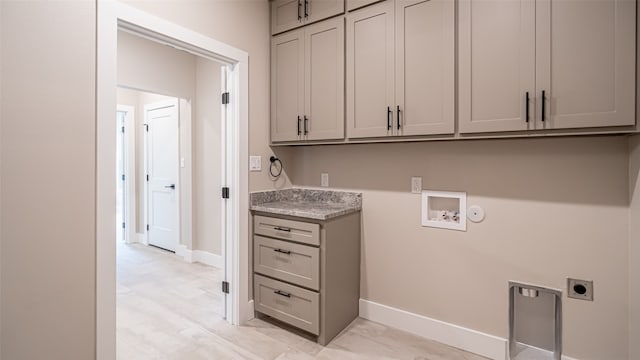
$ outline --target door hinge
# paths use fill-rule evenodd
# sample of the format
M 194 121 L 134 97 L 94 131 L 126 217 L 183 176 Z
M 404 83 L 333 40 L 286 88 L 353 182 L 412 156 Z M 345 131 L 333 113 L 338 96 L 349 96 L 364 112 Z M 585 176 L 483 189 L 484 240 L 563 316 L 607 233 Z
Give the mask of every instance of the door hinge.
M 147 173 L 146 178 L 147 183 L 149 180 L 149 176 Z
M 226 294 L 229 294 L 229 283 L 226 281 L 222 281 L 222 292 Z
M 146 230 L 149 231 L 150 229 L 150 227 L 148 223 L 146 226 Z
M 126 127 L 122 126 L 121 131 L 123 134 L 125 132 L 125 128 Z
M 122 223 L 122 228 L 125 229 L 126 227 L 125 222 Z
M 229 188 L 227 187 L 223 187 L 222 190 L 222 198 L 225 199 L 229 199 Z
M 125 174 L 122 174 L 121 178 L 123 182 L 124 180 L 125 182 Z
M 150 131 L 149 130 L 149 125 L 148 124 L 144 124 L 146 132 Z
M 229 104 L 229 92 L 224 92 L 222 95 L 222 104 L 224 105 Z

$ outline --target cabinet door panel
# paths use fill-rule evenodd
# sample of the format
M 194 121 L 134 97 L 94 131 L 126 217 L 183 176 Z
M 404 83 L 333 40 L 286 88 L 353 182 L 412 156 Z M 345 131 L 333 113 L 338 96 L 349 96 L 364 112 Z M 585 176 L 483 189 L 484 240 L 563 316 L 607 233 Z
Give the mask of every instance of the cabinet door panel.
M 337 18 L 308 26 L 305 31 L 305 114 L 308 118 L 308 124 L 309 132 L 307 136 L 307 140 L 344 139 L 344 18 Z
M 304 16 L 302 12 L 303 10 L 301 0 L 276 0 L 271 2 L 271 17 L 272 35 L 286 31 L 303 25 L 302 20 Z
M 511 131 L 532 129 L 534 125 L 533 117 L 534 101 L 530 101 L 531 113 L 531 121 L 526 123 L 526 91 L 533 100 L 535 89 L 535 5 L 533 0 L 460 0 L 459 5 L 459 128 L 461 133 L 481 132 Z
M 399 135 L 453 134 L 455 128 L 454 103 L 455 72 L 454 3 L 449 0 L 396 0 L 396 101 L 401 110 L 400 117 L 395 120 Z
M 290 141 L 299 139 L 298 128 L 298 116 L 302 116 L 304 108 L 304 43 L 303 30 L 298 30 L 293 32 L 280 35 L 272 38 L 271 63 L 271 140 L 275 142 L 280 141 Z
M 343 0 L 306 0 L 307 12 L 306 22 L 308 23 L 317 21 L 321 20 L 340 14 L 344 13 L 345 5 Z M 300 0 L 304 3 L 305 0 Z
M 393 1 L 388 1 L 350 13 L 347 18 L 347 113 L 348 137 L 353 138 L 386 136 L 393 133 L 387 129 L 387 108 L 394 106 L 394 33 Z
M 537 5 L 536 28 L 537 79 L 538 97 L 544 89 L 547 101 L 545 105 L 545 120 L 543 124 L 541 113 L 537 118 L 539 127 L 550 128 L 570 128 L 631 125 L 635 124 L 635 1 L 621 0 L 594 0 L 588 1 L 540 0 Z

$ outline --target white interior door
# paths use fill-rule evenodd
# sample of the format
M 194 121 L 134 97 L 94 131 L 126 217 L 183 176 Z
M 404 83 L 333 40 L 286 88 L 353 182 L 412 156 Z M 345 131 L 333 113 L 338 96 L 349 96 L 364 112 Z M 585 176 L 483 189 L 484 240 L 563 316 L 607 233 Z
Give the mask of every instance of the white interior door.
M 148 244 L 175 252 L 178 244 L 178 208 L 179 204 L 178 187 L 179 150 L 178 145 L 178 106 L 176 101 L 145 105 L 146 132 L 147 195 L 147 228 Z

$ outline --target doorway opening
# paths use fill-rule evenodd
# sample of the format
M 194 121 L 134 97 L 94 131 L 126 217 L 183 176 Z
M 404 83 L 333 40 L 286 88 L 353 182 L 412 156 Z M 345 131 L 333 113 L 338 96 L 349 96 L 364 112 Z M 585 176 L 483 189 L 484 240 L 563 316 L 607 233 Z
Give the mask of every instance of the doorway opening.
M 205 58 L 225 63 L 229 96 L 225 111 L 228 124 L 223 131 L 224 146 L 227 160 L 225 164 L 227 176 L 225 185 L 228 189 L 229 198 L 224 201 L 227 217 L 223 226 L 227 247 L 225 254 L 225 279 L 228 283 L 226 319 L 233 324 L 240 324 L 253 317 L 252 303 L 249 299 L 248 230 L 249 225 L 248 210 L 248 53 L 198 33 L 118 2 L 98 2 L 97 61 L 97 189 L 96 221 L 97 225 L 96 259 L 97 263 L 96 272 L 97 289 L 96 298 L 96 319 L 97 359 L 111 359 L 116 357 L 116 259 L 115 202 L 114 195 L 116 191 L 114 182 L 100 179 L 114 179 L 116 175 L 116 139 L 113 135 L 113 126 L 117 101 L 115 89 L 118 83 L 117 62 L 118 30 L 123 30 L 158 43 L 181 49 Z
M 206 327 L 218 321 L 224 321 L 226 314 L 226 296 L 222 291 L 222 284 L 225 279 L 224 250 L 226 207 L 219 193 L 226 175 L 222 129 L 226 128 L 223 105 L 212 106 L 210 100 L 214 95 L 218 99 L 223 88 L 221 73 L 224 65 L 184 53 L 126 33 L 119 33 L 119 85 L 117 96 L 119 106 L 133 108 L 138 117 L 133 119 L 135 133 L 130 147 L 135 151 L 135 186 L 138 190 L 134 196 L 136 221 L 137 240 L 125 244 L 119 242 L 117 248 L 117 357 L 142 355 L 151 348 L 162 352 L 164 344 L 157 344 L 141 333 L 166 331 L 179 334 L 181 328 Z M 197 75 L 188 83 L 190 91 L 180 94 L 188 98 L 161 95 L 158 91 L 180 93 L 180 84 L 155 82 L 159 75 L 168 71 Z M 140 71 L 137 64 L 146 63 L 145 58 L 170 58 L 172 52 L 177 61 L 166 61 L 157 69 L 158 73 L 143 77 L 130 75 Z M 175 323 L 165 323 L 166 318 L 181 319 Z M 119 132 L 117 145 L 125 141 Z M 116 151 L 117 160 L 123 156 Z M 118 124 L 123 115 L 118 113 Z

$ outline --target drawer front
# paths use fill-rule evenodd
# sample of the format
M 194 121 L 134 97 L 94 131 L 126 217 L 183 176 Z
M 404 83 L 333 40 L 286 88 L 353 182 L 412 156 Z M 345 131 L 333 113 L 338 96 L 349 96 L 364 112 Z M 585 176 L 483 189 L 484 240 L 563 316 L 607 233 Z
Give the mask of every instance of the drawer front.
M 254 238 L 254 271 L 289 282 L 319 291 L 319 260 L 320 248 L 308 246 L 280 240 L 271 239 L 256 235 Z
M 275 318 L 316 335 L 319 335 L 319 294 L 312 291 L 254 274 L 254 292 L 255 310 Z
M 287 240 L 318 246 L 320 245 L 320 228 L 319 224 L 310 223 L 256 215 L 254 218 L 254 234 L 267 236 Z

